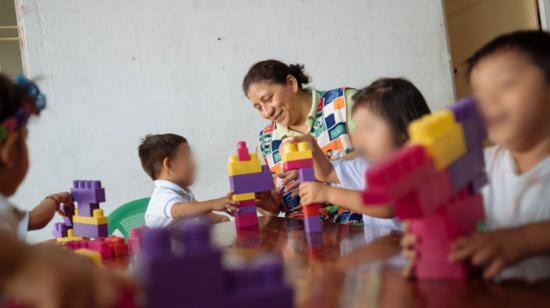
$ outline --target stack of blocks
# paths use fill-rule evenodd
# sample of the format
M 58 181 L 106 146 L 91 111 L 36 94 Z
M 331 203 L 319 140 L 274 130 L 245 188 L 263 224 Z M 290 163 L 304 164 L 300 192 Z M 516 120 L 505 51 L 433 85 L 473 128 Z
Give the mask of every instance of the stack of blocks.
M 76 251 L 80 251 L 85 250 L 96 253 L 100 256 L 100 260 L 107 260 L 115 258 L 127 256 L 129 251 L 129 248 L 124 239 L 124 238 L 116 236 L 109 236 L 109 237 L 92 240 L 81 240 L 69 241 L 63 244 L 68 248 Z
M 235 217 L 237 229 L 248 227 L 258 227 L 258 220 L 256 210 L 256 197 L 255 193 L 260 192 L 269 191 L 274 187 L 272 175 L 267 166 L 262 166 L 255 153 L 249 153 L 245 142 L 240 140 L 237 144 L 237 155 L 230 156 L 227 168 L 229 177 L 230 186 L 234 193 L 233 200 L 238 202 L 239 211 Z
M 164 308 L 180 307 L 223 308 L 261 307 L 266 308 L 286 308 L 293 307 L 293 290 L 283 283 L 283 268 L 280 259 L 263 258 L 251 268 L 245 267 L 226 269 L 222 266 L 221 253 L 211 245 L 209 226 L 203 222 L 195 220 L 188 220 L 170 231 L 166 229 L 149 229 L 144 231 L 142 235 L 142 247 L 140 268 L 144 279 L 147 296 L 147 307 Z
M 66 215 L 63 217 L 64 223 L 54 223 L 53 237 L 58 239 L 63 238 L 74 237 L 73 230 L 72 232 L 73 226 L 73 222 L 74 208 L 70 207 L 63 204 L 61 206 L 61 211 Z
M 301 183 L 315 181 L 312 152 L 307 142 L 301 142 L 297 144 L 288 143 L 283 146 L 283 150 L 281 156 L 284 172 L 292 170 L 297 170 L 299 175 L 299 182 Z M 309 233 L 314 232 L 321 232 L 321 223 L 319 210 L 321 206 L 320 204 L 309 204 L 305 205 L 303 204 L 304 221 L 305 231 Z
M 105 190 L 101 187 L 101 182 L 96 180 L 92 181 L 87 181 L 75 180 L 71 189 L 72 200 L 77 203 L 77 209 L 73 218 L 74 234 L 81 237 L 94 238 L 107 237 L 108 231 L 107 217 L 105 217 L 102 209 L 100 209 L 100 203 L 105 202 Z
M 391 204 L 394 208 L 395 214 L 399 219 L 410 219 L 410 232 L 418 237 L 416 273 L 418 278 L 433 279 L 463 279 L 467 277 L 468 271 L 466 264 L 450 264 L 447 259 L 453 239 L 476 232 L 477 226 L 484 218 L 483 204 L 479 190 L 487 181 L 484 169 L 483 143 L 486 138 L 486 132 L 484 124 L 473 100 L 465 99 L 453 105 L 450 110 L 436 112 L 411 123 L 409 127 L 410 144 L 397 152 L 386 161 L 368 170 L 366 176 L 368 185 L 363 194 L 365 205 Z

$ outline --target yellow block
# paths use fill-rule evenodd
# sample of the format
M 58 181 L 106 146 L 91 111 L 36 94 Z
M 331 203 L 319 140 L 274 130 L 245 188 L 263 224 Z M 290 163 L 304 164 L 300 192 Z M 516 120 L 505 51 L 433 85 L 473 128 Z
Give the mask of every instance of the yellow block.
M 230 156 L 229 161 L 227 165 L 227 171 L 229 176 L 239 175 L 244 174 L 257 173 L 262 171 L 262 168 L 256 153 L 250 153 L 250 161 L 239 161 L 236 155 Z
M 312 159 L 312 152 L 307 142 L 301 142 L 297 144 L 288 143 L 284 145 L 282 150 L 281 157 L 282 161 L 285 162 L 297 160 Z
M 83 240 L 86 238 L 74 236 L 74 232 L 73 229 L 68 229 L 67 233 L 67 237 L 59 238 L 57 238 L 57 242 L 60 243 L 70 242 L 71 241 Z
M 98 252 L 91 250 L 82 248 L 80 249 L 75 250 L 75 253 L 81 255 L 85 256 L 91 259 L 95 263 L 100 266 L 101 264 L 102 266 L 102 260 L 101 256 Z
M 93 217 L 85 217 L 79 216 L 77 215 L 73 216 L 73 223 L 93 224 L 96 225 L 107 224 L 107 217 L 105 217 L 102 209 L 95 209 L 93 212 Z
M 233 201 L 240 201 L 251 200 L 255 200 L 255 193 L 247 193 L 243 194 L 234 194 L 232 197 Z
M 431 115 L 427 115 L 411 123 L 408 128 L 411 144 L 417 144 L 425 146 L 430 157 L 434 160 L 437 170 L 442 170 L 466 153 L 466 147 L 464 133 L 462 125 L 456 122 L 452 112 L 447 110 L 435 112 Z

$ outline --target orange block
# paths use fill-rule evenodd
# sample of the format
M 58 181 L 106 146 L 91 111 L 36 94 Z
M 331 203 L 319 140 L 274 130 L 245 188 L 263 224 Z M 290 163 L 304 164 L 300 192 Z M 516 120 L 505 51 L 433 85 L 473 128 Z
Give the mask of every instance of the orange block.
M 303 208 L 304 217 L 320 216 L 320 211 L 321 205 L 319 204 L 312 204 L 308 205 L 304 205 Z

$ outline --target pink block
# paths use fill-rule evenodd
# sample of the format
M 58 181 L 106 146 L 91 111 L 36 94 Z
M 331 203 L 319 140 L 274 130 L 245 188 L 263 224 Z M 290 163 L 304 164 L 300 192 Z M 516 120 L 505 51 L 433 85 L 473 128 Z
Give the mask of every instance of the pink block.
M 434 212 L 437 207 L 444 204 L 449 201 L 453 193 L 449 175 L 446 169 L 437 173 L 429 179 L 417 184 L 418 188 L 405 195 L 404 197 L 400 198 L 395 201 L 395 216 L 404 219 L 408 219 L 424 217 Z
M 239 201 L 238 203 L 238 207 L 255 206 L 256 206 L 256 200 L 254 199 L 252 200 L 247 200 Z
M 250 157 L 246 143 L 247 142 L 242 141 L 238 141 L 237 146 L 237 154 L 239 161 L 246 161 L 250 160 Z
M 308 168 L 313 167 L 313 160 L 311 159 L 305 159 L 303 160 L 296 160 L 285 162 L 283 164 L 283 172 L 284 172 L 292 170 L 298 170 L 304 168 Z
M 400 150 L 386 161 L 368 170 L 366 174 L 368 186 L 364 192 L 363 197 L 364 201 L 367 206 L 370 204 L 376 205 L 393 201 L 402 197 L 413 190 L 417 189 L 420 185 L 435 174 L 436 170 L 433 161 L 426 153 L 424 147 L 417 145 L 409 145 Z
M 102 240 L 93 240 L 95 241 L 90 241 L 88 245 L 88 249 L 93 250 L 97 252 L 101 255 L 102 259 L 105 260 L 113 258 L 113 255 L 108 243 Z
M 417 279 L 466 279 L 468 276 L 468 267 L 463 264 L 450 264 L 446 262 L 435 263 L 418 261 L 415 267 L 415 271 Z
M 254 211 L 254 213 L 239 214 L 235 216 L 236 227 L 239 228 L 254 226 L 258 226 L 258 220 L 257 215 Z

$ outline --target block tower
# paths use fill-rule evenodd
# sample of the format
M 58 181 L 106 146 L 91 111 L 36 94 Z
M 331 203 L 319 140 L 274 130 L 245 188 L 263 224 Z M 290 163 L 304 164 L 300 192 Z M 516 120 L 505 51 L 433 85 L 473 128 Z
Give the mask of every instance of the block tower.
M 148 229 L 143 231 L 142 236 L 141 256 L 138 271 L 143 278 L 146 292 L 146 307 L 165 308 L 185 307 L 219 308 L 259 307 L 270 308 L 293 308 L 293 293 L 291 288 L 284 284 L 282 262 L 277 258 L 263 256 L 252 263 L 229 269 L 222 266 L 221 253 L 212 245 L 208 225 L 201 221 L 195 220 L 188 220 L 170 230 L 164 229 Z
M 105 191 L 101 184 L 101 182 L 96 180 L 90 181 L 74 180 L 71 190 L 73 201 L 77 204 L 77 208 L 73 217 L 73 225 L 74 235 L 89 238 L 93 238 L 108 237 L 108 230 L 107 217 L 105 217 L 103 211 L 100 207 L 100 203 L 105 202 Z
M 258 227 L 258 220 L 256 210 L 256 197 L 255 193 L 260 192 L 269 191 L 274 187 L 273 178 L 267 166 L 262 166 L 255 153 L 249 153 L 246 143 L 240 140 L 237 144 L 237 154 L 229 157 L 229 161 L 227 166 L 227 170 L 229 177 L 229 184 L 234 193 L 233 200 L 238 201 L 239 212 L 235 217 L 237 229 L 248 227 Z
M 281 157 L 283 165 L 283 171 L 297 170 L 299 174 L 299 182 L 302 183 L 311 181 L 315 181 L 312 152 L 307 142 L 301 142 L 297 144 L 289 143 L 283 145 Z M 303 205 L 304 223 L 305 231 L 309 233 L 314 232 L 321 232 L 321 223 L 319 209 L 320 211 L 321 204 L 309 204 L 307 205 Z
M 410 143 L 382 163 L 368 170 L 366 174 L 367 187 L 362 195 L 366 206 L 389 204 L 394 207 L 395 214 L 398 218 L 410 220 L 410 231 L 419 238 L 417 247 L 418 255 L 415 271 L 419 279 L 463 279 L 467 277 L 468 269 L 465 264 L 449 264 L 448 257 L 451 242 L 458 237 L 476 232 L 477 226 L 484 218 L 483 203 L 478 190 L 485 184 L 487 179 L 484 170 L 483 143 L 486 138 L 486 131 L 474 100 L 466 99 L 455 104 L 448 110 L 436 112 L 411 123 L 409 127 Z

